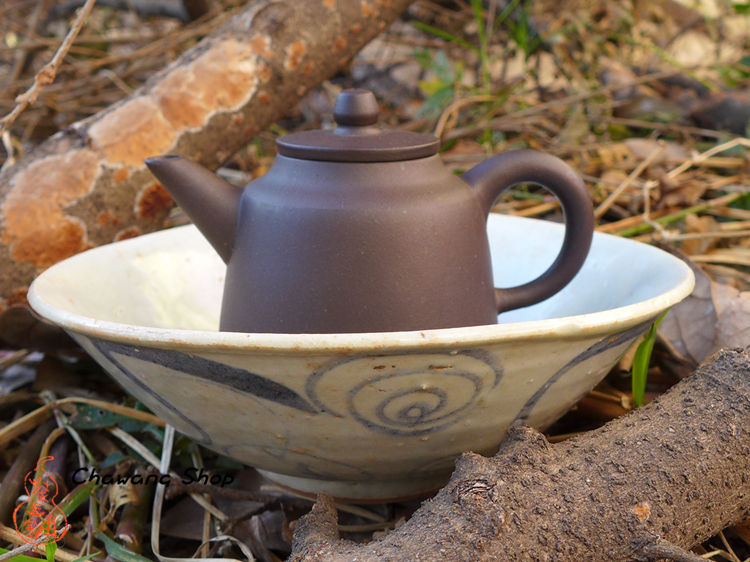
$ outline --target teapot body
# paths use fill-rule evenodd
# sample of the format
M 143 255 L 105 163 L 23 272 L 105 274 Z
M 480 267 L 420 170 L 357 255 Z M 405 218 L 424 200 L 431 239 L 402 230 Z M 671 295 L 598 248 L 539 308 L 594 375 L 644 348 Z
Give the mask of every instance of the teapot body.
M 420 330 L 490 324 L 498 320 L 485 222 L 487 214 L 473 188 L 447 170 L 437 155 L 406 161 L 378 162 L 330 162 L 306 160 L 279 155 L 268 173 L 246 187 L 240 198 L 234 244 L 228 263 L 221 316 L 221 331 L 305 333 L 367 332 Z
M 198 164 L 173 154 L 147 159 L 148 166 L 227 263 L 220 330 L 251 333 L 342 333 L 426 330 L 495 324 L 498 312 L 527 306 L 545 299 L 562 289 L 577 274 L 588 252 L 593 234 L 592 204 L 587 190 L 577 173 L 556 157 L 529 149 L 496 154 L 458 177 L 446 168 L 438 156 L 439 140 L 431 135 L 377 127 L 378 107 L 372 92 L 357 89 L 340 92 L 334 108 L 335 129 L 301 131 L 276 139 L 279 154 L 269 172 L 241 191 Z M 485 221 L 495 200 L 505 190 L 524 181 L 544 186 L 558 198 L 566 221 L 565 236 L 559 254 L 549 269 L 533 280 L 515 287 L 494 289 Z

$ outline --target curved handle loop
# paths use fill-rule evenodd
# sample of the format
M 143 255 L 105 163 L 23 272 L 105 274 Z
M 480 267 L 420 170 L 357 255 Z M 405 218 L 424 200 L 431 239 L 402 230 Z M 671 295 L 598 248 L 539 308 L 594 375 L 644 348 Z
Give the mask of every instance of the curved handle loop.
M 474 188 L 487 216 L 495 201 L 503 191 L 519 183 L 533 183 L 545 187 L 557 197 L 561 204 L 565 219 L 566 227 L 564 239 L 560 252 L 550 267 L 541 275 L 528 283 L 512 288 L 496 289 L 496 298 L 499 312 L 527 306 L 541 301 L 558 292 L 570 282 L 584 263 L 592 241 L 594 225 L 592 205 L 588 191 L 579 176 L 563 161 L 551 155 L 531 150 L 517 150 L 495 156 L 481 163 L 463 174 L 462 178 Z

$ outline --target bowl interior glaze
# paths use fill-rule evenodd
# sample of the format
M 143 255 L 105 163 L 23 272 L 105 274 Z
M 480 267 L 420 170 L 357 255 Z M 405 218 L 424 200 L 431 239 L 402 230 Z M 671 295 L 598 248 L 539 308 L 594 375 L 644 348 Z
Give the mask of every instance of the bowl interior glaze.
M 246 337 L 217 332 L 225 266 L 202 235 L 192 226 L 184 226 L 108 245 L 76 255 L 50 268 L 34 282 L 30 297 L 31 305 L 44 316 L 69 329 L 124 330 L 135 329 L 147 340 L 166 336 L 172 330 L 185 331 L 186 343 L 231 342 L 248 343 Z M 633 321 L 652 316 L 682 299 L 692 290 L 693 274 L 682 261 L 652 246 L 605 234 L 595 233 L 590 253 L 581 271 L 563 290 L 541 303 L 499 314 L 498 325 L 415 332 L 361 334 L 253 334 L 254 344 L 270 342 L 298 346 L 301 339 L 308 347 L 327 342 L 366 345 L 371 339 L 381 347 L 385 341 L 398 345 L 424 340 L 423 333 L 438 339 L 474 339 L 479 332 L 491 338 L 542 331 L 548 334 L 551 326 L 602 326 L 626 318 Z M 487 225 L 496 287 L 508 287 L 523 283 L 542 273 L 554 259 L 560 246 L 563 226 L 547 221 L 491 214 Z

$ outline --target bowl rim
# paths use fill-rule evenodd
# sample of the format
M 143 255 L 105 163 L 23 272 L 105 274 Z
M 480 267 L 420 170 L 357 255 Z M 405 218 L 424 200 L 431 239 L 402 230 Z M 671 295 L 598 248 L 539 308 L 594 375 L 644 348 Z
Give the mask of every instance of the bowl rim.
M 380 353 L 393 350 L 451 348 L 457 349 L 494 343 L 536 340 L 552 337 L 559 339 L 572 339 L 617 333 L 654 319 L 663 311 L 681 301 L 692 292 L 695 281 L 693 272 L 685 262 L 656 247 L 646 245 L 651 249 L 664 254 L 673 260 L 674 266 L 680 270 L 679 281 L 667 291 L 648 299 L 624 306 L 597 312 L 547 319 L 418 331 L 316 334 L 242 333 L 138 326 L 88 317 L 70 312 L 47 303 L 39 291 L 39 281 L 67 260 L 58 263 L 41 273 L 32 283 L 28 291 L 28 302 L 36 313 L 70 332 L 100 339 L 157 348 L 230 353 L 258 352 L 299 354 L 356 353 L 365 351 Z M 611 237 L 611 235 L 595 232 L 595 236 Z M 102 246 L 88 251 L 98 251 Z

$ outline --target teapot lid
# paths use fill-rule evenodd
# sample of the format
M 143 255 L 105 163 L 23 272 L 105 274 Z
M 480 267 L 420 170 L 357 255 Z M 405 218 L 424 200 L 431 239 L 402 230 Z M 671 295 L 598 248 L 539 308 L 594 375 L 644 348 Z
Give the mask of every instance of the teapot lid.
M 373 92 L 363 89 L 349 89 L 341 92 L 337 97 L 333 115 L 338 127 L 332 130 L 315 130 L 292 133 L 276 140 L 280 154 L 298 159 L 346 162 L 376 162 L 409 160 L 430 156 L 437 153 L 439 146 L 439 139 L 433 135 L 397 130 L 382 129 L 377 126 L 379 108 Z

